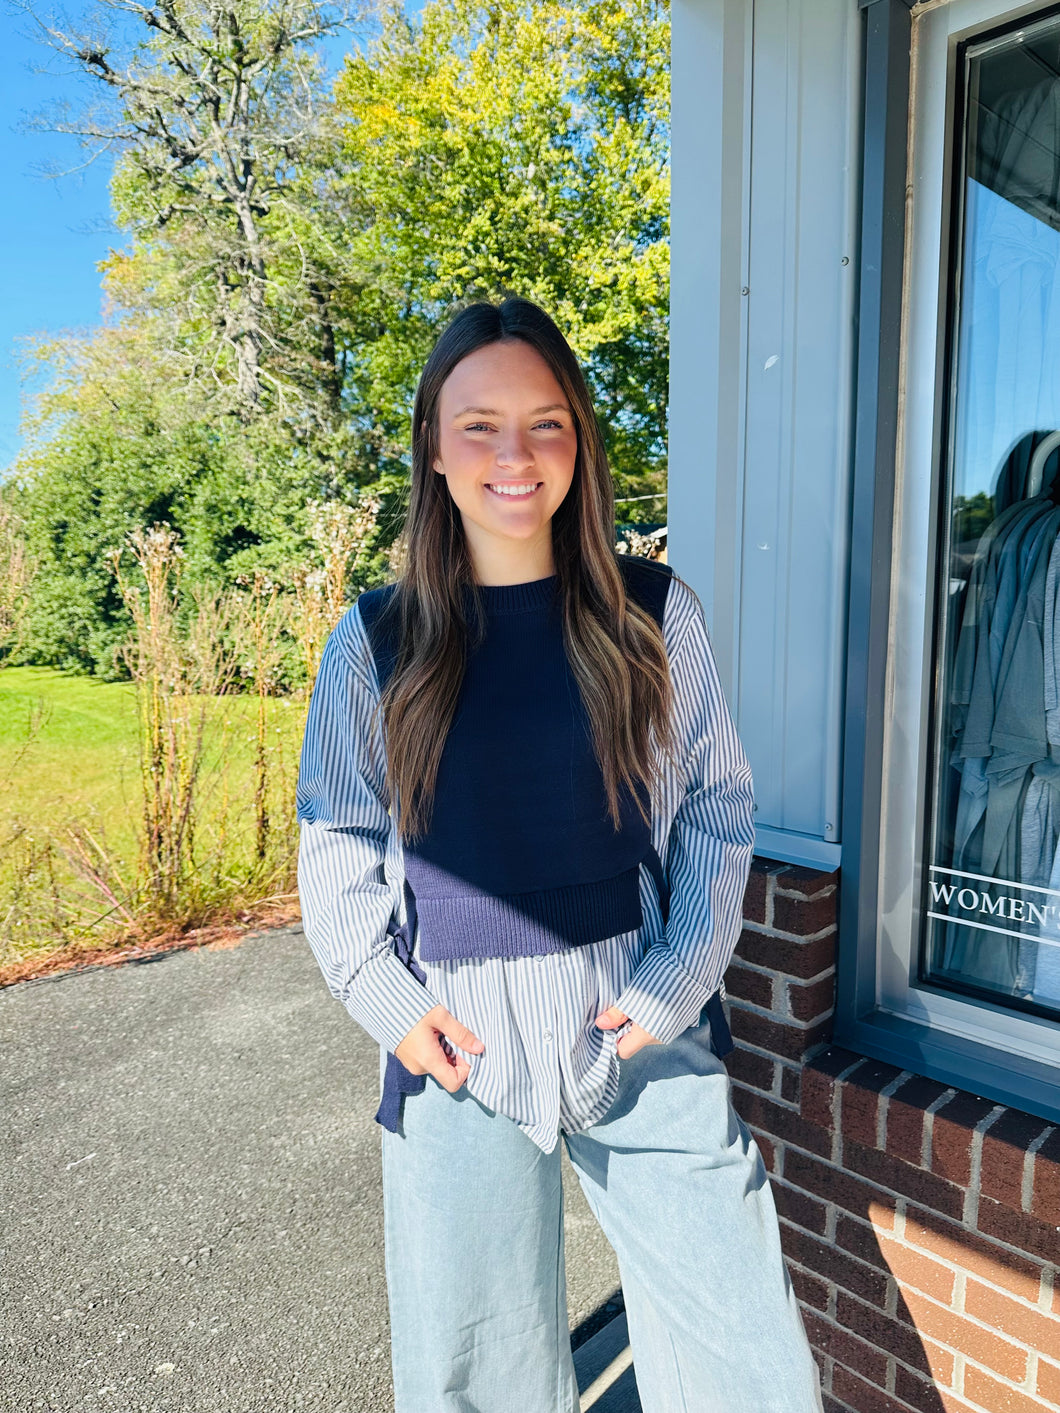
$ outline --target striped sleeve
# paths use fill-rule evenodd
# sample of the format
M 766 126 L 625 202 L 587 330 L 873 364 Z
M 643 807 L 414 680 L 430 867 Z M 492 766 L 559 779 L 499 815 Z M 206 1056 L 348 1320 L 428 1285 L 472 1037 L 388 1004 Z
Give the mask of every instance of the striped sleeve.
M 390 1051 L 437 1002 L 400 961 L 389 944 L 388 923 L 400 905 L 400 886 L 388 879 L 385 864 L 392 841 L 386 783 L 385 750 L 381 722 L 370 723 L 378 692 L 364 628 L 356 605 L 345 614 L 327 639 L 311 697 L 301 752 L 296 801 L 300 833 L 297 875 L 305 934 L 330 991 L 373 1038 Z
M 675 576 L 669 591 L 665 619 L 674 692 L 675 728 L 679 758 L 684 762 L 685 785 L 670 828 L 665 863 L 672 895 L 665 938 L 649 948 L 615 1005 L 656 1039 L 667 1044 L 695 1022 L 707 1000 L 720 985 L 740 935 L 743 898 L 754 848 L 753 777 L 721 686 L 701 606 L 692 589 Z

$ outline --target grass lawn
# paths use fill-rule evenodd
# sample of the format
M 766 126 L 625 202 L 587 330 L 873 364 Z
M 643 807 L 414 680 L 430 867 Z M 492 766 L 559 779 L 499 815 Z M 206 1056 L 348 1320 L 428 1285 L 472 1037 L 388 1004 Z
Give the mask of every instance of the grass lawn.
M 66 943 L 108 908 L 101 891 L 71 861 L 70 825 L 78 825 L 100 844 L 119 877 L 132 883 L 139 854 L 138 831 L 142 807 L 135 691 L 131 684 L 103 682 L 46 668 L 0 668 L 0 963 Z M 196 831 L 196 857 L 235 897 L 253 865 L 253 804 L 257 701 L 248 696 L 227 696 L 208 703 L 207 745 Z M 269 808 L 274 837 L 290 833 L 293 787 L 304 712 L 303 701 L 278 697 L 267 701 L 267 732 L 270 779 Z

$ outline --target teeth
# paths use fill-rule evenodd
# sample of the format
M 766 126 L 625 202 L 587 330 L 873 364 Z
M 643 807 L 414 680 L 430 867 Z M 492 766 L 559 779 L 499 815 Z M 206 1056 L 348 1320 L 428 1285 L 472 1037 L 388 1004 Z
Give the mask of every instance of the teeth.
M 533 493 L 537 488 L 536 484 L 519 487 L 507 487 L 502 484 L 491 484 L 489 488 L 498 493 L 513 496 L 527 495 Z

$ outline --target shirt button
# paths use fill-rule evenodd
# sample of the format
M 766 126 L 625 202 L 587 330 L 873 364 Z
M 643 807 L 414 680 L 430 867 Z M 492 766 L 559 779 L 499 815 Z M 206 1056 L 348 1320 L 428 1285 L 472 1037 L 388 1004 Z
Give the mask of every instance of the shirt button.
M 553 1037 L 553 1032 L 546 1030 L 543 1035 L 543 1039 L 546 1043 L 552 1041 Z

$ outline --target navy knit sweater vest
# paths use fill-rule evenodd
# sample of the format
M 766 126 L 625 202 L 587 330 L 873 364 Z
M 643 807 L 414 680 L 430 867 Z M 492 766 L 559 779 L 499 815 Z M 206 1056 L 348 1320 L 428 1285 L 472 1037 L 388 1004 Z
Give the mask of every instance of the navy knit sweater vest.
M 403 845 L 405 873 L 419 925 L 419 955 L 426 961 L 539 954 L 586 944 L 637 929 L 643 924 L 638 867 L 652 850 L 650 833 L 628 790 L 620 792 L 620 830 L 609 819 L 602 774 L 593 751 L 587 715 L 564 649 L 557 575 L 531 582 L 505 586 L 480 586 L 487 628 L 481 645 L 470 647 L 456 713 L 442 753 L 429 828 L 419 840 Z M 397 657 L 399 614 L 384 611 L 393 601 L 394 585 L 364 593 L 357 599 L 382 687 L 388 679 Z M 661 625 L 672 570 L 659 562 L 618 555 L 628 595 Z M 640 786 L 641 800 L 651 809 L 646 787 Z

